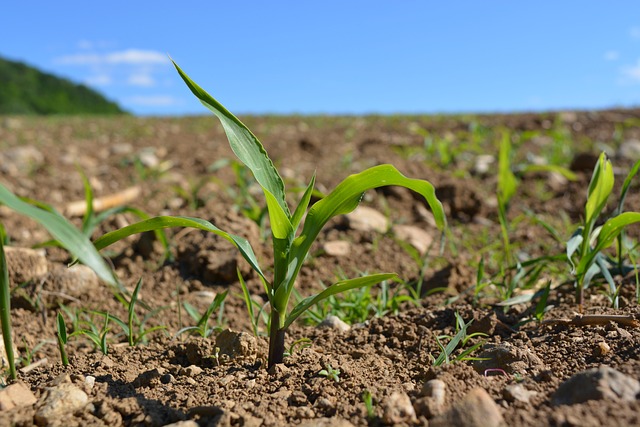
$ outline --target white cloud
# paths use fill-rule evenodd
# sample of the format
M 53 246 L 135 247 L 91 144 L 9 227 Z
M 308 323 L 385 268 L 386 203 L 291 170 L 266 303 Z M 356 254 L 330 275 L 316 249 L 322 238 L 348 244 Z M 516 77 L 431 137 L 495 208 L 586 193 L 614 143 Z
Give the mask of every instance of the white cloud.
M 55 62 L 59 64 L 72 65 L 127 64 L 135 64 L 139 65 L 150 64 L 163 64 L 169 62 L 168 57 L 164 54 L 160 52 L 151 50 L 127 49 L 128 50 L 118 51 L 103 54 L 91 53 L 84 53 L 68 55 L 56 58 Z
M 93 86 L 106 86 L 112 84 L 112 79 L 110 75 L 106 74 L 96 74 L 85 79 L 84 82 L 86 85 Z
M 149 87 L 155 86 L 156 82 L 154 78 L 147 72 L 137 72 L 139 73 L 134 73 L 129 76 L 127 80 L 127 84 L 134 86 Z
M 157 107 L 172 106 L 180 104 L 181 102 L 180 100 L 174 97 L 167 95 L 155 95 L 151 96 L 134 96 L 126 98 L 125 101 L 126 103 L 139 106 L 152 106 Z
M 618 51 L 612 50 L 608 50 L 610 51 L 605 52 L 603 56 L 604 60 L 609 61 L 615 61 L 619 59 L 620 55 Z
M 638 60 L 635 65 L 623 67 L 621 70 L 622 74 L 626 81 L 630 81 L 636 83 L 640 83 L 640 60 Z

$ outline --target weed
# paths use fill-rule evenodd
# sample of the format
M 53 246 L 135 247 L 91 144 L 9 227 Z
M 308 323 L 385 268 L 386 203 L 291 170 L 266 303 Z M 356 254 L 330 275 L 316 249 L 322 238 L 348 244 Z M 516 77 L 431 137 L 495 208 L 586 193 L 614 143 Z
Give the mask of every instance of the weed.
M 64 318 L 60 312 L 57 315 L 57 335 L 56 333 L 62 363 L 65 367 L 69 365 L 68 357 L 66 351 L 65 347 L 68 341 L 67 331 L 65 323 Z
M 394 185 L 403 186 L 421 194 L 430 206 L 438 227 L 444 230 L 446 222 L 442 205 L 435 195 L 434 187 L 427 181 L 407 178 L 391 165 L 379 165 L 348 177 L 328 195 L 314 204 L 307 213 L 315 183 L 315 174 L 311 179 L 296 208 L 292 214 L 286 201 L 284 183 L 262 144 L 242 122 L 189 78 L 178 66 L 174 64 L 179 74 L 195 96 L 216 115 L 222 124 L 232 149 L 241 162 L 249 168 L 263 191 L 269 216 L 274 259 L 273 276 L 269 279 L 260 266 L 253 250 L 246 239 L 223 231 L 209 222 L 198 218 L 180 217 L 158 217 L 149 219 L 106 234 L 95 241 L 96 248 L 101 249 L 132 234 L 171 227 L 191 227 L 212 232 L 232 242 L 258 274 L 267 294 L 270 307 L 270 320 L 268 368 L 283 361 L 285 333 L 290 324 L 311 306 L 337 293 L 374 284 L 397 277 L 394 273 L 377 274 L 340 281 L 317 294 L 304 299 L 288 312 L 289 300 L 302 265 L 313 243 L 326 223 L 333 217 L 351 212 L 357 207 L 365 191 L 383 186 Z M 297 233 L 304 220 L 302 231 Z
M 339 377 L 341 373 L 340 369 L 336 369 L 332 368 L 330 364 L 328 362 L 325 366 L 325 369 L 319 370 L 318 375 L 326 377 L 331 379 L 336 383 L 340 382 L 340 378 Z

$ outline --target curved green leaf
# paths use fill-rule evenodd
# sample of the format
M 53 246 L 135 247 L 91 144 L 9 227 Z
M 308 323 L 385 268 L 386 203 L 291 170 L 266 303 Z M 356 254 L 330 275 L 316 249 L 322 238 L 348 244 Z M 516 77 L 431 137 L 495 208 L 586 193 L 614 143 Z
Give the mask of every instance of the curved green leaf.
M 314 189 L 316 174 L 314 173 L 300 201 L 295 210 L 291 220 L 292 225 L 295 232 L 305 214 L 309 204 Z
M 222 124 L 232 149 L 238 158 L 249 168 L 260 185 L 268 190 L 274 196 L 289 218 L 290 214 L 285 198 L 284 183 L 278 172 L 263 146 L 254 134 L 234 115 L 215 99 L 193 81 L 189 77 L 176 63 L 172 61 L 176 69 L 193 94 L 210 110 L 215 114 Z
M 403 175 L 392 165 L 385 164 L 372 167 L 357 174 L 351 175 L 344 180 L 327 196 L 313 205 L 306 217 L 301 234 L 294 240 L 289 258 L 289 262 L 295 270 L 288 273 L 287 286 L 279 288 L 275 300 L 279 300 L 290 295 L 293 284 L 305 257 L 320 231 L 329 220 L 337 215 L 346 214 L 354 210 L 358 205 L 365 191 L 380 187 L 392 185 L 402 186 L 412 190 L 422 195 L 432 210 L 437 227 L 441 230 L 446 227 L 446 219 L 442 205 L 435 195 L 435 190 L 432 184 L 427 181 L 408 178 Z
M 606 204 L 608 198 L 613 188 L 614 182 L 614 175 L 612 165 L 604 152 L 602 152 L 594 169 L 588 192 L 588 198 L 585 207 L 585 232 L 590 234 L 593 224 Z
M 93 269 L 102 280 L 112 285 L 117 286 L 117 282 L 111 270 L 90 241 L 81 231 L 77 229 L 63 217 L 59 215 L 39 208 L 23 201 L 8 190 L 7 188 L 0 184 L 0 203 L 4 204 L 11 209 L 21 214 L 33 219 L 39 223 L 59 242 L 74 256 L 84 264 Z
M 236 246 L 244 258 L 248 261 L 252 268 L 264 278 L 264 274 L 260 268 L 256 257 L 248 241 L 242 237 L 225 232 L 209 222 L 203 219 L 177 216 L 159 216 L 138 222 L 106 234 L 97 239 L 94 243 L 96 248 L 100 250 L 122 239 L 134 234 L 166 228 L 177 227 L 189 227 L 211 232 L 224 238 Z
M 382 281 L 397 278 L 396 273 L 381 273 L 362 277 L 340 281 L 332 285 L 315 295 L 304 299 L 294 307 L 287 317 L 284 324 L 284 328 L 286 328 L 311 306 L 333 295 L 353 289 L 373 285 Z

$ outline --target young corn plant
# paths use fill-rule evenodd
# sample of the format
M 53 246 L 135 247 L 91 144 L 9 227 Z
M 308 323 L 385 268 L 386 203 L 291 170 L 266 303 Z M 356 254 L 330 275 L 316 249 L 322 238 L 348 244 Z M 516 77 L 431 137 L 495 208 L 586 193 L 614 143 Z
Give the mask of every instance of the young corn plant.
M 632 168 L 623 186 L 621 199 L 613 217 L 609 218 L 602 226 L 595 226 L 613 189 L 614 183 L 613 166 L 604 151 L 600 156 L 594 169 L 588 190 L 584 221 L 569 240 L 566 247 L 566 254 L 575 278 L 576 298 L 581 310 L 584 302 L 584 291 L 596 274 L 602 274 L 609 286 L 609 293 L 613 306 L 617 308 L 618 304 L 617 289 L 612 277 L 610 265 L 616 265 L 608 259 L 603 250 L 609 248 L 621 236 L 626 227 L 640 221 L 640 212 L 622 212 L 625 197 L 631 180 L 638 170 L 639 162 Z M 622 261 L 617 261 L 620 266 Z
M 118 283 L 112 271 L 87 237 L 56 211 L 43 208 L 28 202 L 16 196 L 4 186 L 0 184 L 0 204 L 4 205 L 16 212 L 32 219 L 43 226 L 56 241 L 61 246 L 65 248 L 81 262 L 93 269 L 101 279 L 112 286 L 117 287 Z M 5 241 L 5 229 L 0 225 L 0 320 L 9 367 L 9 374 L 12 379 L 16 378 L 15 360 L 12 348 L 11 322 L 10 315 L 10 285 L 6 261 L 2 245 Z
M 318 302 L 337 293 L 374 284 L 397 277 L 395 273 L 383 273 L 339 281 L 320 292 L 301 301 L 289 312 L 288 308 L 290 297 L 304 261 L 313 243 L 323 227 L 333 217 L 351 212 L 357 207 L 365 191 L 383 186 L 396 185 L 408 188 L 423 196 L 433 212 L 439 230 L 445 229 L 446 221 L 442 205 L 435 195 L 434 187 L 428 181 L 407 178 L 391 165 L 379 165 L 348 177 L 337 186 L 330 194 L 313 204 L 307 213 L 315 183 L 315 174 L 311 179 L 296 208 L 292 212 L 287 202 L 283 180 L 263 146 L 253 133 L 236 117 L 192 80 L 174 63 L 178 72 L 191 91 L 221 122 L 233 151 L 240 161 L 248 167 L 264 193 L 270 222 L 274 263 L 272 275 L 268 275 L 259 264 L 254 252 L 247 240 L 224 231 L 207 221 L 198 218 L 161 216 L 142 221 L 106 234 L 94 242 L 97 248 L 101 249 L 132 234 L 170 227 L 191 227 L 212 232 L 226 239 L 235 245 L 245 259 L 261 278 L 271 308 L 270 312 L 268 368 L 283 361 L 286 330 L 302 313 Z

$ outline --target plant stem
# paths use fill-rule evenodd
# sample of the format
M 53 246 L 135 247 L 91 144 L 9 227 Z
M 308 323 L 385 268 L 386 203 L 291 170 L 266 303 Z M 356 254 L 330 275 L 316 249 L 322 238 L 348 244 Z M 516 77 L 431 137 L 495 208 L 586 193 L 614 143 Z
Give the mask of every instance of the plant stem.
M 269 369 L 276 364 L 284 363 L 283 362 L 285 347 L 284 339 L 286 330 L 282 327 L 280 325 L 284 323 L 283 314 L 273 309 L 271 314 L 270 329 L 269 352 L 267 369 Z
M 10 295 L 8 271 L 3 245 L 2 246 L 3 233 L 0 233 L 0 265 L 2 277 L 0 277 L 0 322 L 2 331 L 2 335 L 6 354 L 9 366 L 9 374 L 11 379 L 17 379 L 17 374 L 15 364 L 15 358 L 13 348 L 11 330 L 10 303 Z

